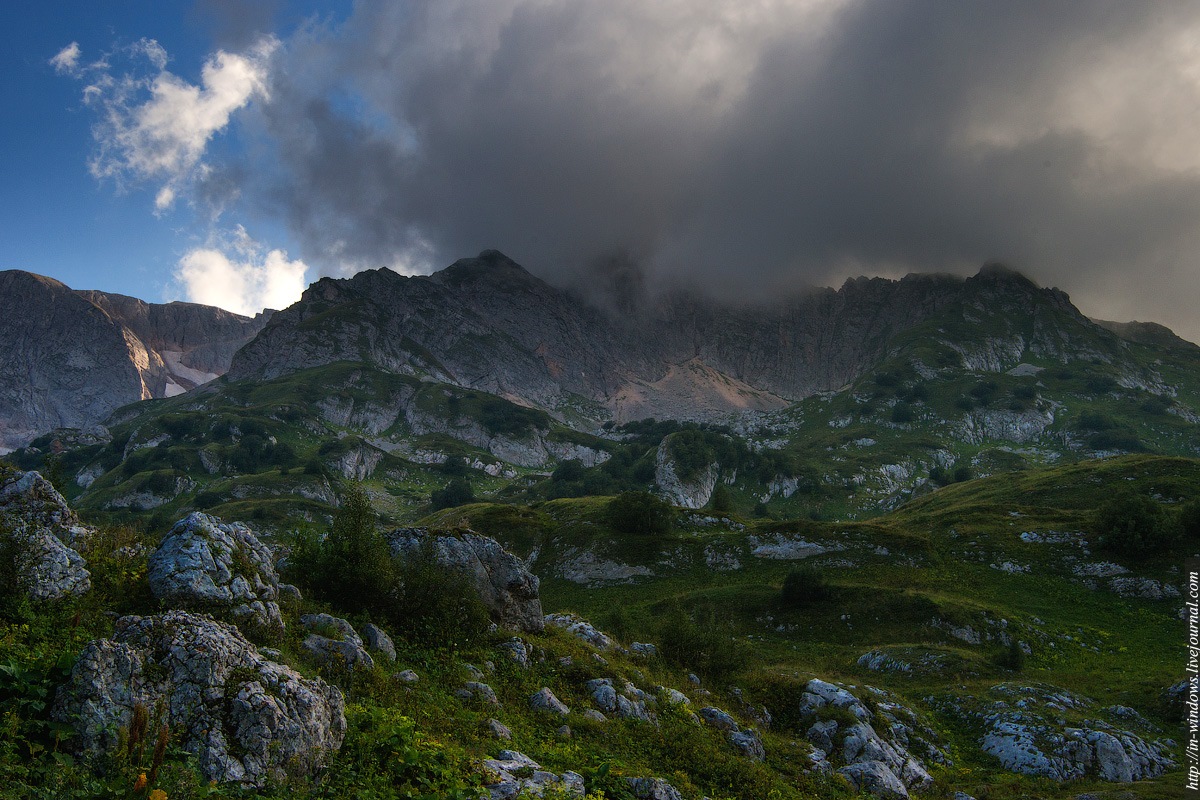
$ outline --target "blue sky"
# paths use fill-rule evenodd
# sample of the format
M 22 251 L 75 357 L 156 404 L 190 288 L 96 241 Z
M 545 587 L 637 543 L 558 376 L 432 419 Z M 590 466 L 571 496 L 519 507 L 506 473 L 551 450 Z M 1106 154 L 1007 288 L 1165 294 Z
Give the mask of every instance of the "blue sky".
M 87 165 L 98 149 L 92 131 L 97 118 L 81 99 L 85 82 L 62 75 L 49 62 L 71 42 L 78 42 L 83 62 L 96 59 L 147 38 L 157 41 L 171 57 L 167 69 L 188 82 L 197 83 L 204 62 L 230 34 L 225 29 L 236 23 L 204 3 L 148 1 L 5 4 L 0 20 L 12 38 L 0 54 L 0 100 L 10 116 L 0 131 L 0 269 L 21 269 L 53 277 L 75 288 L 96 288 L 156 301 L 184 298 L 185 290 L 174 277 L 181 257 L 214 234 L 208 218 L 182 203 L 156 216 L 154 202 L 158 185 L 151 181 L 118 182 L 94 177 Z M 349 3 L 260 3 L 260 16 L 271 20 L 272 30 L 284 35 L 311 19 L 335 20 L 348 14 Z M 237 223 L 270 238 L 271 246 L 287 249 L 292 239 L 285 226 L 248 208 L 237 208 Z M 211 150 L 239 148 L 237 121 L 214 137 Z
M 994 259 L 1068 292 L 1083 312 L 1103 319 L 1161 321 L 1190 339 L 1200 339 L 1200 51 L 1200 5 L 1162 0 L 975 1 L 909 0 L 433 0 L 194 0 L 187 2 L 78 2 L 6 5 L 0 15 L 10 42 L 0 54 L 0 221 L 0 266 L 47 274 L 77 288 L 98 288 L 153 300 L 188 299 L 247 313 L 292 302 L 308 280 L 380 267 L 423 274 L 494 246 L 554 284 L 588 284 L 619 263 L 636 265 L 652 288 L 682 284 L 714 295 L 761 298 L 808 286 L 837 286 L 848 277 L 937 271 L 968 275 Z

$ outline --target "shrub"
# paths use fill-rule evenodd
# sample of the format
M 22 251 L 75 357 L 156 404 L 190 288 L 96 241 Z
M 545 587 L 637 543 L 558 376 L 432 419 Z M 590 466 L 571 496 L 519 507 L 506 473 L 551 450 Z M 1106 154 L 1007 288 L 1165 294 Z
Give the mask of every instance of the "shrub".
M 430 538 L 419 553 L 405 559 L 397 565 L 395 590 L 388 601 L 378 609 L 387 620 L 393 632 L 412 643 L 427 647 L 453 650 L 477 644 L 486 637 L 491 619 L 478 593 L 466 578 L 439 565 Z
M 715 678 L 727 677 L 746 665 L 748 656 L 745 648 L 733 637 L 729 625 L 712 610 L 702 610 L 697 615 L 700 619 L 695 619 L 676 606 L 665 615 L 659 633 L 660 651 L 663 656 L 706 677 Z
M 465 476 L 468 472 L 468 466 L 465 460 L 459 456 L 448 456 L 444 462 L 440 465 L 439 470 L 442 474 L 452 477 L 460 477 Z
M 1017 640 L 1013 639 L 1007 647 L 999 651 L 993 656 L 992 660 L 994 664 L 1000 667 L 1011 671 L 1018 672 L 1024 669 L 1026 662 L 1026 655 L 1019 645 Z
M 1111 552 L 1134 558 L 1161 551 L 1176 543 L 1180 537 L 1180 521 L 1150 498 L 1130 492 L 1119 495 L 1106 502 L 1098 508 L 1093 521 L 1093 533 L 1097 535 L 1100 547 Z
M 572 459 L 564 461 L 559 464 L 552 473 L 551 478 L 552 482 L 571 482 L 583 479 L 585 469 L 581 461 Z
M 431 505 L 434 511 L 459 506 L 474 502 L 475 499 L 471 485 L 468 481 L 462 478 L 455 478 L 448 483 L 442 489 L 434 491 L 431 495 Z
M 829 596 L 830 591 L 820 570 L 814 566 L 803 565 L 790 571 L 786 577 L 781 588 L 780 597 L 782 603 L 785 607 L 792 608 L 800 607 L 817 600 L 823 599 Z
M 606 520 L 609 526 L 620 532 L 645 535 L 662 535 L 670 532 L 674 522 L 674 511 L 670 505 L 650 493 L 641 491 L 624 492 L 608 502 L 606 510 Z
M 727 486 L 723 483 L 718 483 L 714 489 L 709 502 L 709 508 L 713 511 L 719 513 L 730 513 L 733 509 L 733 497 L 731 492 Z
M 1179 511 L 1179 525 L 1181 534 L 1190 539 L 1200 539 L 1200 500 L 1192 500 L 1183 504 Z
M 911 407 L 908 403 L 901 402 L 893 406 L 891 413 L 891 419 L 893 423 L 902 424 L 908 423 L 912 421 L 914 417 Z
M 1109 430 L 1116 427 L 1117 423 L 1110 417 L 1102 413 L 1096 412 L 1083 412 L 1079 415 L 1078 424 L 1079 429 L 1094 431 L 1102 431 Z

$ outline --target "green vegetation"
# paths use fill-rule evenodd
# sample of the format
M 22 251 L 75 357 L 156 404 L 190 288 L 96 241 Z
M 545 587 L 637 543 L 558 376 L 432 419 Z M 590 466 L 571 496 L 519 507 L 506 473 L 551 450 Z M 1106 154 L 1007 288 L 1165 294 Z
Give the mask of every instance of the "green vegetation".
M 826 599 L 830 595 L 830 590 L 820 570 L 811 566 L 800 566 L 790 571 L 784 580 L 780 593 L 780 601 L 786 608 L 800 608 L 814 601 Z
M 618 532 L 640 535 L 663 535 L 671 530 L 674 520 L 674 512 L 670 505 L 648 492 L 625 492 L 609 501 L 607 505 L 606 522 Z
M 1180 539 L 1181 531 L 1180 522 L 1175 515 L 1148 497 L 1128 492 L 1107 500 L 1097 511 L 1093 526 L 1101 547 L 1110 552 L 1132 558 L 1140 558 L 1166 551 Z

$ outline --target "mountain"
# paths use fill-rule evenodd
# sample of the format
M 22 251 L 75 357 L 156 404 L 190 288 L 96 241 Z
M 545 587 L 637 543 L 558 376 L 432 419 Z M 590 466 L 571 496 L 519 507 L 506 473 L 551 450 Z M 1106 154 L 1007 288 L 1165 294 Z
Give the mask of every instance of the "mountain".
M 717 504 L 749 514 L 831 519 L 873 516 L 945 484 L 981 476 L 1123 453 L 1200 455 L 1200 348 L 1141 324 L 1111 330 L 1084 317 L 1061 291 L 1039 287 L 1016 272 L 991 264 L 970 278 L 915 274 L 899 280 L 865 279 L 756 305 L 727 303 L 682 292 L 607 307 L 545 283 L 494 250 L 429 276 L 405 277 L 384 269 L 316 283 L 232 356 L 227 375 L 192 392 L 126 407 L 91 439 L 67 430 L 43 436 L 14 458 L 26 469 L 42 468 L 48 453 L 62 452 L 58 467 L 72 479 L 68 495 L 84 509 L 121 516 L 152 508 L 164 517 L 193 507 L 280 523 L 329 515 L 337 477 L 369 482 L 380 509 L 400 521 L 427 513 L 431 496 L 457 477 L 480 495 L 521 500 L 651 490 L 686 508 Z M 109 304 L 142 341 L 159 342 L 165 325 Z
M 135 401 L 177 395 L 225 373 L 234 351 L 256 334 L 269 317 L 266 313 L 251 319 L 218 309 L 190 303 L 151 304 L 129 297 L 92 291 L 74 291 L 57 280 L 17 270 L 0 272 L 0 334 L 7 345 L 0 354 L 0 452 L 21 446 L 40 434 L 58 427 L 89 427 L 105 419 L 114 409 Z
M 965 280 L 948 276 L 911 275 L 899 281 L 867 278 L 847 281 L 843 288 L 800 293 L 769 304 L 725 303 L 679 291 L 652 300 L 631 312 L 603 312 L 574 294 L 548 285 L 496 251 L 486 251 L 477 258 L 461 260 L 433 276 L 405 277 L 388 270 L 367 271 L 345 280 L 323 279 L 309 288 L 298 303 L 274 316 L 259 336 L 236 355 L 230 369 L 231 379 L 272 378 L 338 361 L 366 362 L 392 373 L 412 375 L 497 394 L 568 420 L 581 411 L 592 422 L 625 422 L 646 417 L 710 420 L 728 412 L 776 410 L 817 393 L 839 390 L 853 383 L 886 356 L 898 337 L 941 315 L 959 320 L 965 340 L 943 330 L 927 331 L 932 343 L 958 350 L 962 367 L 996 371 L 1016 365 L 1024 354 L 1060 360 L 1113 356 L 1132 380 L 1143 381 L 1142 368 L 1120 354 L 1120 336 L 1086 319 L 1060 290 L 1040 288 L 1016 273 L 994 265 Z M 1008 317 L 996 330 L 970 330 L 973 316 Z

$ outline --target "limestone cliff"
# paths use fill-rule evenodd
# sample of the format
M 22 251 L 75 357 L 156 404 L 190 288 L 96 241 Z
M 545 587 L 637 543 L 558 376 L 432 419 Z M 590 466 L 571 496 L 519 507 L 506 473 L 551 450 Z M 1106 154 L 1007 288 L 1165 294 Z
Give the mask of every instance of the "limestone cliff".
M 254 335 L 266 323 L 266 314 L 250 319 L 214 308 L 187 303 L 149 304 L 126 296 L 87 291 L 76 292 L 59 281 L 20 270 L 0 271 L 0 337 L 6 345 L 0 352 L 0 452 L 21 446 L 42 433 L 60 427 L 87 427 L 103 421 L 114 409 L 134 401 L 182 393 L 225 372 L 235 349 Z

